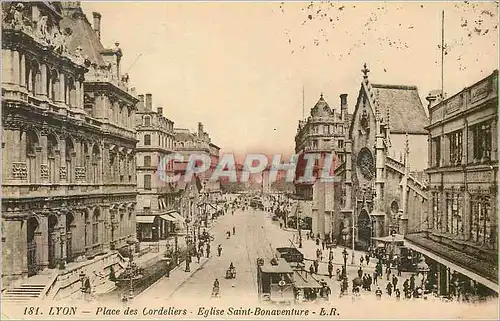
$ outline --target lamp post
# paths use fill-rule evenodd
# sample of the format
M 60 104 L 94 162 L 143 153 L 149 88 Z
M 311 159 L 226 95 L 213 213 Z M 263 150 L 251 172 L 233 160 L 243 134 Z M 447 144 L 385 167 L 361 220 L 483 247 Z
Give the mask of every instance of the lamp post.
M 344 270 L 346 274 L 347 272 L 347 259 L 348 253 L 345 247 L 343 251 L 343 253 L 342 251 L 344 262 Z

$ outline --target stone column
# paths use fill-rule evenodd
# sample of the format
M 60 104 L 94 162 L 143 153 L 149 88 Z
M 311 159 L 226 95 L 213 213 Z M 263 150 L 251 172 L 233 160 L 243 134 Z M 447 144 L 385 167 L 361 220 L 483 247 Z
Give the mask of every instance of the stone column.
M 20 56 L 18 51 L 17 50 L 13 50 L 15 51 L 12 51 L 13 55 L 12 60 L 12 82 L 17 85 L 21 84 L 20 83 Z
M 42 63 L 40 66 L 41 80 L 41 86 L 40 95 L 43 97 L 47 97 L 48 93 L 47 92 L 47 80 L 48 82 L 47 75 L 47 67 L 45 63 Z
M 43 130 L 40 136 L 41 154 L 41 163 L 39 171 L 40 171 L 40 178 L 41 178 L 40 182 L 43 183 L 48 183 L 49 181 L 49 177 L 48 172 L 49 174 L 48 163 L 48 136 L 47 138 L 48 132 Z
M 9 49 L 2 49 L 2 81 L 5 83 L 13 83 L 14 79 L 13 70 L 13 58 L 12 51 Z
M 66 237 L 66 214 L 60 214 L 58 217 L 59 228 L 58 237 L 58 248 L 56 248 L 56 253 L 59 253 L 59 258 L 62 259 L 66 262 L 67 262 L 67 258 Z
M 48 217 L 45 215 L 41 215 L 39 218 L 39 224 L 38 230 L 35 234 L 36 245 L 37 251 L 37 263 L 39 261 L 40 269 L 44 269 L 48 267 L 48 245 L 49 247 L 48 239 L 49 235 L 48 234 Z
M 26 62 L 25 55 L 23 54 L 21 54 L 20 61 L 20 85 L 21 87 L 25 87 L 27 86 L 26 81 Z
M 103 224 L 105 228 L 102 238 L 103 249 L 106 253 L 110 251 L 111 236 L 112 222 L 111 215 L 111 211 L 109 205 L 102 205 L 101 208 L 101 215 L 105 217 L 104 218 Z
M 63 104 L 65 101 L 65 75 L 62 73 L 60 73 L 59 76 L 59 81 L 58 85 L 59 85 L 58 93 L 56 99 L 57 102 Z
M 60 161 L 59 172 L 55 174 L 59 177 L 59 183 L 64 183 L 69 182 L 68 175 L 68 170 L 66 167 L 66 152 L 67 154 L 65 141 L 66 140 L 62 139 L 59 142 L 59 151 L 60 149 L 59 157 Z M 66 173 L 66 175 L 61 177 L 61 173 Z

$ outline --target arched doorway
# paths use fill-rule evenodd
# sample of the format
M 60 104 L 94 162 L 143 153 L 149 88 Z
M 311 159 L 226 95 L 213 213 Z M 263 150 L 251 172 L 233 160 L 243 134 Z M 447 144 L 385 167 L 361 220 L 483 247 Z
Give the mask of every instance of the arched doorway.
M 55 268 L 56 266 L 56 245 L 57 241 L 56 237 L 57 237 L 56 233 L 58 222 L 57 217 L 53 215 L 51 215 L 48 219 L 48 267 L 51 268 Z
M 66 216 L 66 258 L 67 262 L 71 262 L 73 261 L 72 240 L 72 228 L 74 220 L 74 217 L 72 213 L 68 213 Z
M 371 238 L 371 222 L 370 217 L 366 209 L 362 209 L 358 217 L 358 243 L 361 248 L 366 250 L 370 246 Z
M 38 271 L 37 252 L 36 241 L 35 237 L 39 226 L 37 219 L 32 217 L 27 220 L 27 256 L 28 272 L 28 276 L 36 275 Z

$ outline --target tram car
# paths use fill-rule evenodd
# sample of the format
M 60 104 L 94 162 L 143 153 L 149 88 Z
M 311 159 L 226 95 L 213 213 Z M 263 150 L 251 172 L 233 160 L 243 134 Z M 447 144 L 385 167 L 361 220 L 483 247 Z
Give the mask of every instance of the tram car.
M 293 267 L 294 262 L 289 263 L 283 258 L 279 258 L 275 257 L 268 262 L 261 258 L 257 259 L 257 271 L 258 293 L 260 301 L 275 304 L 288 304 L 308 301 L 316 299 L 324 285 L 317 280 L 306 271 L 297 266 Z
M 276 258 L 271 259 L 270 262 L 266 262 L 261 257 L 257 261 L 257 276 L 259 300 L 265 302 L 284 304 L 290 304 L 294 302 L 295 296 L 293 282 L 293 277 L 294 271 L 288 263 L 284 259 Z

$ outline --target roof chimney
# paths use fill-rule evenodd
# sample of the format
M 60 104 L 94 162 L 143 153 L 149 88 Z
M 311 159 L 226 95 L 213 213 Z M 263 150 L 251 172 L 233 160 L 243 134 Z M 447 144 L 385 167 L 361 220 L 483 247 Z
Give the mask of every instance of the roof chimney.
M 161 116 L 163 116 L 163 107 L 157 107 L 157 113 Z
M 100 40 L 100 34 L 101 14 L 97 12 L 93 12 L 93 28 L 99 40 Z
M 145 107 L 146 111 L 150 111 L 154 110 L 152 108 L 152 94 L 149 93 L 145 95 Z
M 144 108 L 144 96 L 145 95 L 141 94 L 139 95 L 138 96 L 139 101 L 138 103 L 138 107 L 137 109 L 139 110 L 143 110 Z
M 201 138 L 203 138 L 203 133 L 204 133 L 203 129 L 203 125 L 200 121 L 198 124 L 198 136 Z
M 429 93 L 426 98 L 426 99 L 428 102 L 428 109 L 429 109 L 438 104 L 442 99 L 439 98 L 442 98 L 441 90 L 434 90 L 430 92 Z
M 340 95 L 341 101 L 341 108 L 347 108 L 347 100 L 348 94 L 342 94 Z

